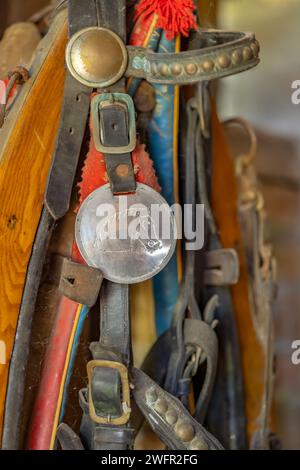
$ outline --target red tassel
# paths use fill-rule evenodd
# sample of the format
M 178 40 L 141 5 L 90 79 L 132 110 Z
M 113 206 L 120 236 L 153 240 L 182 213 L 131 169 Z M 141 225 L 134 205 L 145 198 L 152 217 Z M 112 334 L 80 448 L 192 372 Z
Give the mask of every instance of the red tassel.
M 161 28 L 165 31 L 167 39 L 171 39 L 176 35 L 180 33 L 185 36 L 188 36 L 191 29 L 197 29 L 197 25 L 194 11 L 196 8 L 192 0 L 141 0 L 139 4 L 136 7 L 136 17 L 142 17 L 145 21 L 151 14 L 157 14 L 158 18 L 158 28 Z

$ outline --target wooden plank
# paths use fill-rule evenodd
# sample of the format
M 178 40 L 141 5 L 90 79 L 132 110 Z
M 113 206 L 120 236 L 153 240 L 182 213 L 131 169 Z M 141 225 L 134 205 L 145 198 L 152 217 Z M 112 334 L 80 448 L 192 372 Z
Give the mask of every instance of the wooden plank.
M 14 118 L 9 118 L 14 125 L 13 131 L 5 132 L 0 136 L 5 142 L 0 161 L 0 254 L 0 343 L 5 350 L 5 358 L 0 359 L 0 436 L 2 427 L 4 405 L 10 359 L 13 346 L 17 322 L 27 268 L 36 231 L 42 209 L 45 187 L 53 152 L 61 108 L 65 70 L 64 65 L 64 54 L 67 37 L 67 27 L 63 20 L 64 26 L 48 45 L 48 50 L 42 66 L 36 77 L 30 90 L 25 90 L 24 101 L 14 124 Z

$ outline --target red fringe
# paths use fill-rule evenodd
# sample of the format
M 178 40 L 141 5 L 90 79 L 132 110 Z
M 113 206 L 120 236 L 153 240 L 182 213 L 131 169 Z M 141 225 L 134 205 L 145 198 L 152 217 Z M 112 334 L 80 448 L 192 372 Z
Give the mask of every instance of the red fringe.
M 141 17 L 146 21 L 148 17 L 154 13 L 158 15 L 158 28 L 161 28 L 165 31 L 168 41 L 178 34 L 182 34 L 184 36 L 188 36 L 191 29 L 196 29 L 197 27 L 196 18 L 194 14 L 195 6 L 192 0 L 141 0 L 139 4 L 136 7 L 136 18 Z

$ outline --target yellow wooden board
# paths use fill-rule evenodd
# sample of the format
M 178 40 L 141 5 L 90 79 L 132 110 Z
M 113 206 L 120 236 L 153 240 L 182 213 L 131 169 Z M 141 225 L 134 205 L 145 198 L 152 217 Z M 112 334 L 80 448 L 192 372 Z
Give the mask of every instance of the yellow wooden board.
M 47 42 L 43 42 L 41 52 L 43 59 L 37 72 L 24 87 L 28 87 L 19 98 L 23 100 L 21 108 L 16 102 L 13 118 L 9 118 L 6 126 L 13 124 L 13 128 L 0 133 L 0 143 L 1 147 L 0 160 L 0 318 L 0 436 L 2 431 L 4 405 L 9 367 L 24 284 L 32 247 L 42 208 L 46 182 L 54 148 L 62 102 L 64 79 L 64 54 L 67 36 L 66 20 L 58 17 L 52 39 Z

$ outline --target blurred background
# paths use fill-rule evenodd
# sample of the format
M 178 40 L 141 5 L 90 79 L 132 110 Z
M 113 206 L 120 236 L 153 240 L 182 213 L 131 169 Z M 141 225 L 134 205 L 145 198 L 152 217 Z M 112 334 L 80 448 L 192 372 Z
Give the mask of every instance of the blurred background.
M 261 44 L 261 62 L 258 67 L 244 74 L 222 80 L 218 87 L 219 113 L 222 119 L 233 116 L 244 116 L 256 130 L 258 138 L 258 152 L 256 164 L 265 198 L 268 215 L 267 230 L 269 239 L 273 244 L 278 263 L 278 296 L 274 308 L 276 367 L 276 397 L 278 421 L 278 433 L 284 449 L 300 449 L 300 366 L 293 365 L 291 361 L 291 345 L 293 341 L 300 338 L 300 151 L 300 105 L 293 105 L 291 101 L 291 85 L 294 80 L 300 79 L 299 41 L 300 37 L 300 0 L 199 0 L 203 25 L 254 32 Z M 35 12 L 50 4 L 50 0 L 0 0 L 0 38 L 6 27 L 18 21 L 28 20 Z M 242 145 L 240 138 L 235 140 L 231 135 L 233 145 L 237 142 Z
M 285 449 L 300 449 L 300 366 L 293 365 L 291 361 L 291 343 L 300 337 L 300 147 L 300 105 L 292 105 L 291 96 L 292 92 L 291 85 L 294 80 L 300 79 L 299 39 L 300 35 L 300 0 L 218 0 L 217 23 L 220 28 L 254 32 L 261 44 L 261 62 L 258 67 L 246 73 L 222 80 L 219 89 L 219 113 L 223 119 L 235 115 L 245 117 L 255 129 L 258 137 L 258 152 L 256 164 L 265 199 L 265 204 L 268 215 L 267 226 L 268 239 L 272 242 L 278 263 L 278 295 L 274 307 L 275 331 L 276 377 L 276 399 L 278 415 L 278 433 Z

